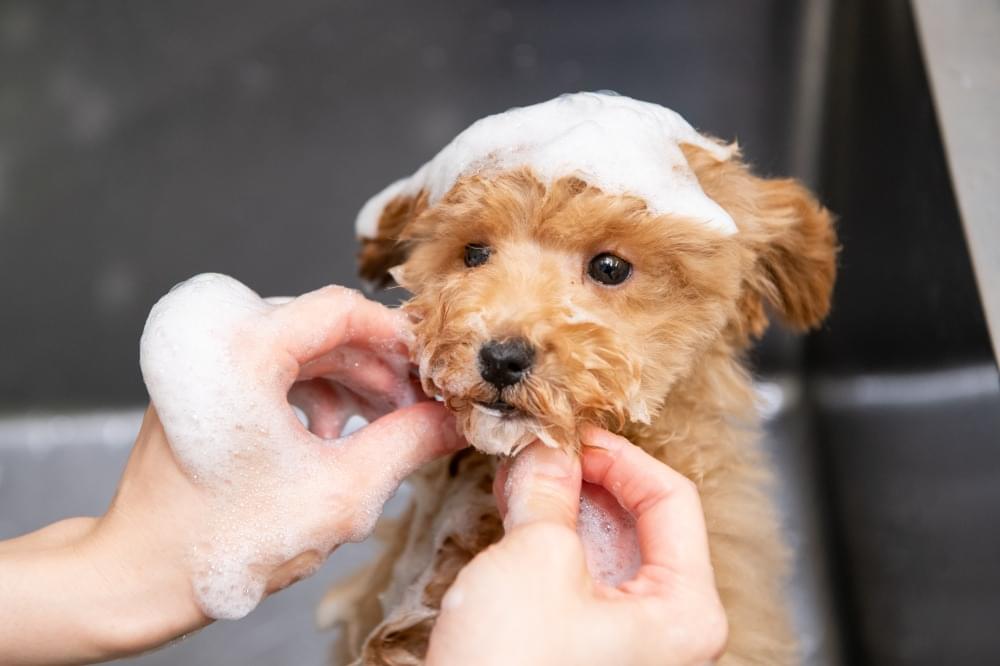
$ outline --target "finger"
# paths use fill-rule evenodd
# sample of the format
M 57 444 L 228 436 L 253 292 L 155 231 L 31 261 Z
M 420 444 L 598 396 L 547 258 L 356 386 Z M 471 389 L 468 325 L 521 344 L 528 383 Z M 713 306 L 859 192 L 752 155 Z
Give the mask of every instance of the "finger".
M 398 382 L 400 378 L 410 378 L 411 368 L 407 359 L 402 354 L 390 353 L 388 358 L 372 350 L 343 345 L 310 359 L 300 367 L 299 380 L 311 379 L 317 377 L 335 378 L 339 381 L 356 385 L 369 385 L 376 387 L 381 384 Z M 365 378 L 371 374 L 379 375 L 378 381 Z
M 400 310 L 393 310 L 363 297 L 360 293 L 343 287 L 332 285 L 307 293 L 274 309 L 269 316 L 276 327 L 279 342 L 301 365 L 330 351 L 339 345 L 352 345 L 397 354 L 405 348 L 410 335 L 406 317 Z
M 539 521 L 551 522 L 574 529 L 579 508 L 581 481 L 580 463 L 578 456 L 561 449 L 550 448 L 536 441 L 516 456 L 510 467 L 505 483 L 506 505 L 505 529 L 509 531 L 517 527 Z
M 404 478 L 423 465 L 442 456 L 464 448 L 467 444 L 457 431 L 453 415 L 437 402 L 422 402 L 385 415 L 344 439 L 339 463 L 350 465 L 352 473 L 375 482 L 384 481 L 387 486 L 397 485 Z
M 683 573 L 711 575 L 712 571 L 703 512 L 697 490 L 692 482 L 623 438 L 596 427 L 585 427 L 581 432 L 583 445 L 582 474 L 586 481 L 603 486 L 635 517 L 640 550 L 643 564 L 667 567 Z
M 306 418 L 308 430 L 322 439 L 333 439 L 339 437 L 348 418 L 361 411 L 360 401 L 346 389 L 322 379 L 314 379 L 306 382 L 297 382 L 288 393 L 288 403 L 302 410 Z
M 333 381 L 346 387 L 373 405 L 380 405 L 383 412 L 411 404 L 422 398 L 423 393 L 416 384 L 407 354 L 397 353 L 380 353 L 351 346 L 340 346 L 321 356 L 313 359 L 301 366 L 298 372 L 298 381 L 304 381 L 319 378 Z

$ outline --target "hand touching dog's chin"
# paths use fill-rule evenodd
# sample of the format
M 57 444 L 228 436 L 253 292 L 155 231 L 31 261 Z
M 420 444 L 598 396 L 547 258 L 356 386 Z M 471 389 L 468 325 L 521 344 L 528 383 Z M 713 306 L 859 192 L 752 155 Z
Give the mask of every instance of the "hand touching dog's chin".
M 589 572 L 596 581 L 614 587 L 634 577 L 640 565 L 638 543 L 634 519 L 608 492 L 598 486 L 584 483 L 581 492 L 581 501 L 577 530 L 583 545 Z M 492 454 L 514 455 L 520 450 L 537 439 L 551 446 L 558 446 L 534 418 L 525 416 L 506 416 L 476 404 L 468 415 L 467 439 L 479 450 Z
M 469 411 L 460 418 L 466 438 L 474 448 L 489 454 L 500 455 L 515 455 L 522 449 L 537 439 L 550 447 L 560 447 L 559 443 L 549 435 L 536 418 L 522 414 L 514 415 L 506 415 L 478 404 L 474 403 Z
M 614 587 L 634 577 L 641 562 L 634 519 L 607 490 L 585 482 L 581 490 L 581 501 L 577 530 L 583 545 L 589 572 L 596 581 Z M 520 415 L 506 415 L 474 402 L 472 409 L 463 415 L 467 439 L 478 450 L 491 454 L 514 455 L 537 439 L 552 447 L 561 446 L 546 431 L 535 417 Z

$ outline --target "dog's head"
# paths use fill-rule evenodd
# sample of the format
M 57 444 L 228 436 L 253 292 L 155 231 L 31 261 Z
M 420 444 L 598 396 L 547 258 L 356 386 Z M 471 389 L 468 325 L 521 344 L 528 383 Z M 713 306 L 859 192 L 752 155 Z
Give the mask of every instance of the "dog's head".
M 737 233 L 725 233 L 683 215 L 654 213 L 643 199 L 625 194 L 610 194 L 578 177 L 560 177 L 547 184 L 529 167 L 481 171 L 458 179 L 445 195 L 431 205 L 427 191 L 397 195 L 382 204 L 376 232 L 363 243 L 360 272 L 370 282 L 385 284 L 393 279 L 414 295 L 406 306 L 415 323 L 416 353 L 425 390 L 442 398 L 457 415 L 469 442 L 488 452 L 509 453 L 537 437 L 552 445 L 576 446 L 578 425 L 589 421 L 614 430 L 654 419 L 675 385 L 709 355 L 739 351 L 767 327 L 765 302 L 792 327 L 806 328 L 817 324 L 827 312 L 835 269 L 835 239 L 829 214 L 795 181 L 761 179 L 752 175 L 734 152 L 728 160 L 694 145 L 680 147 L 702 190 L 734 220 Z

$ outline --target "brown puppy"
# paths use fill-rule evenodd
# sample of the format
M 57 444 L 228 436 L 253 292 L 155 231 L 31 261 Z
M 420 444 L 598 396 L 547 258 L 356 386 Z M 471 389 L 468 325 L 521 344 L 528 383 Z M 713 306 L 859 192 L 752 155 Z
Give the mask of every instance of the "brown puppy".
M 385 285 L 391 275 L 414 296 L 405 306 L 415 322 L 416 354 L 426 392 L 440 396 L 456 414 L 467 437 L 482 450 L 499 440 L 510 451 L 537 437 L 552 445 L 576 447 L 580 423 L 593 422 L 620 434 L 695 481 L 701 492 L 718 586 L 729 618 L 730 638 L 722 664 L 785 664 L 795 662 L 795 650 L 783 595 L 786 556 L 766 487 L 769 472 L 757 449 L 758 416 L 743 352 L 767 327 L 766 305 L 797 330 L 817 325 L 828 311 L 835 274 L 836 242 L 830 215 L 796 181 L 755 178 L 732 150 L 729 160 L 682 141 L 679 146 L 702 191 L 731 217 L 737 233 L 722 234 L 682 215 L 655 213 L 641 197 L 609 192 L 577 175 L 545 180 L 529 166 L 481 171 L 458 177 L 444 196 L 434 202 L 425 190 L 396 196 L 383 206 L 375 234 L 363 242 L 360 273 L 368 280 Z M 490 494 L 493 458 L 469 451 L 418 475 L 415 502 L 382 561 L 330 595 L 320 611 L 322 622 L 348 621 L 347 653 L 367 664 L 421 664 L 440 599 L 461 566 L 503 532 Z

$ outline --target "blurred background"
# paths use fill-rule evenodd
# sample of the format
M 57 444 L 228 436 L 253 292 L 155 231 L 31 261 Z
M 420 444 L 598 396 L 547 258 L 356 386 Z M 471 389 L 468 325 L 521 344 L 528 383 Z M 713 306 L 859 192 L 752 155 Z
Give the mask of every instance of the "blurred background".
M 991 0 L 949 3 L 926 0 L 567 1 L 237 0 L 0 1 L 0 540 L 65 516 L 101 513 L 110 499 L 146 400 L 138 368 L 138 338 L 151 303 L 177 282 L 204 270 L 232 274 L 262 294 L 297 294 L 331 282 L 355 285 L 353 216 L 368 196 L 419 166 L 475 118 L 570 91 L 609 89 L 674 108 L 702 131 L 739 142 L 760 173 L 801 177 L 838 216 L 843 252 L 832 316 L 821 330 L 803 339 L 774 330 L 754 357 L 769 424 L 766 444 L 781 474 L 777 490 L 796 560 L 791 596 L 808 664 L 1000 664 L 1000 386 L 987 321 L 1000 329 L 1000 239 L 996 185 L 1000 6 Z M 163 651 L 135 660 L 142 664 L 323 664 L 334 633 L 316 634 L 311 615 L 325 586 L 371 554 L 371 544 L 342 549 L 315 578 L 269 600 L 245 621 L 221 624 Z

